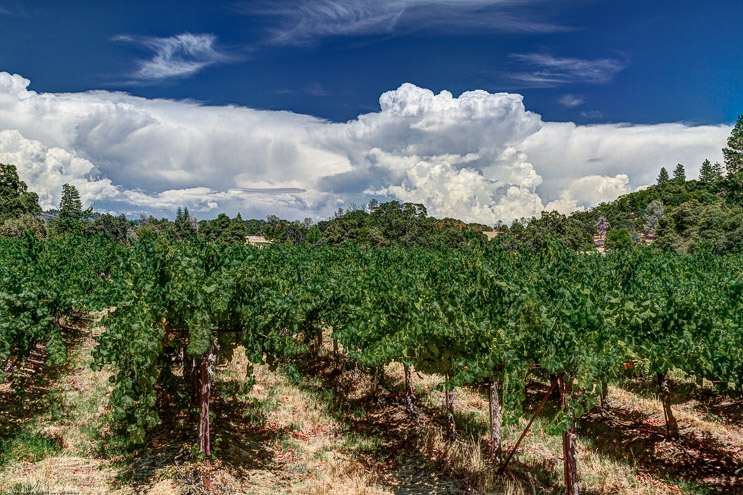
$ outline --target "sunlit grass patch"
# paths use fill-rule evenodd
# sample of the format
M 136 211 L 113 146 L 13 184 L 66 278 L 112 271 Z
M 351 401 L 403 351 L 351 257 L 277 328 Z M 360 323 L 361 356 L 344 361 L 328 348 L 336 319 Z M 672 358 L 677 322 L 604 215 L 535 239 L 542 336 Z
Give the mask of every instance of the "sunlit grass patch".
M 35 462 L 51 456 L 56 455 L 63 450 L 63 443 L 61 437 L 53 436 L 40 430 L 38 424 L 27 426 L 15 434 L 0 440 L 0 467 L 11 462 Z
M 6 486 L 0 486 L 0 495 L 39 494 L 50 493 L 49 485 L 40 481 L 18 481 Z

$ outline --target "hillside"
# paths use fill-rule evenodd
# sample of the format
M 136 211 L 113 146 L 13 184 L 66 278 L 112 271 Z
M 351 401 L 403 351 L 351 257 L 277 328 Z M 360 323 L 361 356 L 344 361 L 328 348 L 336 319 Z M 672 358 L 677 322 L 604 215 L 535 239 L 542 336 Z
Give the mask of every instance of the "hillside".
M 541 216 L 516 221 L 510 226 L 503 225 L 496 228 L 503 236 L 503 242 L 515 249 L 520 244 L 533 252 L 540 249 L 546 239 L 552 237 L 567 247 L 578 250 L 591 250 L 597 245 L 601 247 L 615 234 L 621 233 L 628 238 L 627 246 L 643 243 L 651 243 L 658 248 L 683 253 L 695 252 L 705 246 L 713 248 L 718 254 L 743 252 L 743 171 L 729 176 L 719 176 L 710 180 L 693 180 L 671 179 L 622 196 L 613 201 L 567 215 L 556 212 L 542 212 Z
M 577 220 L 593 235 L 601 234 L 600 230 L 627 229 L 637 243 L 642 238 L 655 238 L 658 247 L 669 248 L 679 252 L 692 252 L 703 245 L 715 245 L 718 252 L 740 252 L 743 248 L 743 204 L 740 199 L 741 176 L 727 178 L 722 177 L 709 181 L 695 180 L 683 181 L 674 179 L 625 195 L 610 203 L 604 203 L 588 210 L 573 213 L 570 218 Z

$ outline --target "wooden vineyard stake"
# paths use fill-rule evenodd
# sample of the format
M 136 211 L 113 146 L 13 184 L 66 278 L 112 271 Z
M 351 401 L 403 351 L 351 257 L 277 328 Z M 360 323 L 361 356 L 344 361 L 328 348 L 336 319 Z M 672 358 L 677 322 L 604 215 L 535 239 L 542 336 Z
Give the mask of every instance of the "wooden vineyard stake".
M 488 384 L 488 391 L 489 405 L 491 454 L 496 468 L 500 468 L 502 454 L 501 441 L 501 426 L 500 403 L 500 394 L 501 384 L 499 380 Z
M 320 328 L 317 334 L 316 339 L 317 350 L 318 354 L 321 352 L 324 344 L 323 331 L 323 327 L 320 327 Z
M 554 378 L 549 389 L 543 398 L 540 404 L 524 430 L 521 434 L 513 448 L 511 450 L 505 461 L 497 473 L 501 474 L 504 472 L 510 460 L 518 448 L 521 442 L 530 428 L 532 424 L 546 403 L 549 397 L 557 384 L 558 380 L 562 375 L 559 375 Z

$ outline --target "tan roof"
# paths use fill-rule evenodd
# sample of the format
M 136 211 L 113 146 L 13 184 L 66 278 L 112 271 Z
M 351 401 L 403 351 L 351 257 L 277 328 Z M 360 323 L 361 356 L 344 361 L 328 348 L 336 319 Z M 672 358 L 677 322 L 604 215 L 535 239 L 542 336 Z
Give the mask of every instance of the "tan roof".
M 246 236 L 246 243 L 252 245 L 265 244 L 269 244 L 273 242 L 269 240 L 268 240 L 263 236 Z

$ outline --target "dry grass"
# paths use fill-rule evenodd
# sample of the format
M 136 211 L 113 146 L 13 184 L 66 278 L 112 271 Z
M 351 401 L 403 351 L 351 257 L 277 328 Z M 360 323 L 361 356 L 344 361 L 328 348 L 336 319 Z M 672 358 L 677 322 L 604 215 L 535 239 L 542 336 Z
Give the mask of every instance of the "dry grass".
M 488 458 L 487 427 L 489 420 L 486 396 L 480 390 L 464 388 L 456 391 L 457 420 L 462 440 L 455 442 L 447 441 L 441 427 L 427 427 L 417 439 L 416 448 L 434 457 L 450 475 L 465 479 L 474 491 L 482 493 L 548 493 L 559 492 L 562 475 L 562 450 L 561 437 L 545 434 L 545 417 L 538 417 L 513 459 L 507 477 L 496 475 Z M 642 458 L 626 458 L 632 451 L 626 450 L 618 455 L 607 451 L 593 435 L 595 431 L 590 428 L 578 429 L 584 436 L 578 440 L 579 472 L 582 488 L 590 493 L 607 494 L 628 494 L 695 493 L 702 488 L 687 484 L 686 489 L 664 479 L 667 474 L 674 474 L 672 469 L 658 470 L 657 466 L 644 464 Z M 677 417 L 688 430 L 687 437 L 697 437 L 701 443 L 715 437 L 735 454 L 743 450 L 743 432 L 731 425 L 705 419 L 692 409 L 679 409 Z M 433 417 L 443 410 L 443 393 L 436 388 L 444 380 L 441 376 L 413 374 L 420 407 Z M 616 412 L 628 404 L 653 416 L 653 421 L 663 420 L 660 403 L 620 388 L 611 388 L 610 392 Z M 530 415 L 529 410 L 546 390 L 537 385 L 531 405 L 527 406 L 526 414 L 514 425 L 505 425 L 502 432 L 504 453 L 508 451 L 526 426 Z M 722 479 L 706 479 L 711 488 L 724 493 L 736 493 L 742 489 L 731 471 L 722 471 Z M 398 365 L 390 365 L 386 370 L 393 379 L 402 380 L 402 368 Z M 670 461 L 660 449 L 656 449 L 646 460 L 654 458 L 661 465 Z M 620 431 L 612 431 L 613 441 L 622 444 L 634 440 Z M 583 419 L 579 424 L 604 421 L 594 415 Z
M 24 463 L 16 464 L 3 471 L 0 475 L 0 486 L 10 486 L 21 482 L 26 486 L 42 486 L 50 492 L 74 491 L 83 495 L 103 495 L 113 493 L 124 495 L 134 493 L 131 487 L 121 486 L 114 488 L 114 481 L 116 477 L 116 470 L 111 467 L 109 462 L 104 460 L 75 457 L 50 457 L 34 463 Z
M 255 384 L 244 399 L 260 407 L 261 420 L 252 417 L 251 428 L 268 431 L 271 438 L 266 442 L 270 461 L 266 466 L 256 469 L 233 462 L 225 462 L 225 468 L 241 480 L 240 493 L 278 493 L 290 490 L 294 493 L 336 493 L 372 494 L 387 493 L 377 486 L 377 475 L 358 462 L 339 453 L 338 446 L 345 444 L 341 426 L 327 410 L 327 405 L 303 392 L 279 371 L 271 371 L 268 366 L 258 365 L 253 370 Z M 247 380 L 248 362 L 242 349 L 238 347 L 230 362 L 225 364 L 224 374 L 228 379 Z
M 221 438 L 219 461 L 212 470 L 214 493 L 255 494 L 295 493 L 306 494 L 439 494 L 470 493 L 516 495 L 562 493 L 562 438 L 545 433 L 546 422 L 555 405 L 538 417 L 503 477 L 496 474 L 489 458 L 487 439 L 488 411 L 486 396 L 478 389 L 456 389 L 456 412 L 460 440 L 448 441 L 444 435 L 442 376 L 413 374 L 422 422 L 418 427 L 408 420 L 401 398 L 403 371 L 398 363 L 386 367 L 383 381 L 352 368 L 341 372 L 330 361 L 333 343 L 327 336 L 316 360 L 304 364 L 302 379 L 296 383 L 281 369 L 272 372 L 266 365 L 253 368 L 254 386 L 231 397 L 225 392 L 248 381 L 248 362 L 241 348 L 220 368 L 214 407 L 213 438 Z M 663 440 L 661 403 L 642 389 L 611 387 L 612 410 L 608 416 L 592 412 L 579 421 L 578 464 L 582 490 L 593 495 L 656 495 L 670 493 L 704 494 L 703 484 L 716 493 L 738 493 L 742 491 L 725 458 L 741 461 L 743 434 L 738 403 L 721 405 L 690 396 L 674 407 L 685 442 L 680 446 Z M 168 429 L 155 433 L 145 453 L 135 458 L 111 458 L 99 448 L 111 436 L 104 428 L 109 371 L 92 372 L 88 366 L 93 343 L 90 331 L 80 331 L 68 369 L 52 384 L 43 385 L 57 390 L 66 412 L 60 415 L 20 410 L 17 420 L 20 428 L 27 415 L 33 420 L 26 425 L 30 434 L 59 441 L 62 450 L 30 463 L 18 459 L 0 467 L 0 486 L 114 494 L 147 493 L 153 495 L 185 493 L 194 480 L 186 459 L 192 430 L 177 439 Z M 524 417 L 502 429 L 504 452 L 514 444 L 547 387 L 538 383 L 530 383 Z M 679 480 L 683 476 L 698 477 L 702 485 Z M 43 369 L 32 372 L 31 381 L 43 378 Z M 135 470 L 138 477 L 121 478 L 122 473 Z M 727 416 L 713 415 L 708 411 L 723 411 Z M 44 390 L 40 384 L 34 391 L 41 396 Z
M 447 441 L 442 430 L 429 428 L 423 431 L 416 447 L 434 456 L 450 475 L 462 477 L 467 480 L 475 493 L 521 494 L 552 493 L 555 487 L 559 487 L 562 470 L 561 453 L 561 437 L 548 436 L 537 425 L 537 433 L 527 436 L 514 459 L 508 475 L 497 476 L 487 452 L 488 446 L 484 438 L 469 437 L 455 442 Z M 651 494 L 664 493 L 651 484 L 635 476 L 633 470 L 626 465 L 609 459 L 579 443 L 579 475 L 584 489 L 591 493 L 610 494 Z M 518 435 L 527 424 L 527 419 L 522 419 L 517 426 L 505 428 L 504 446 L 508 447 L 514 444 Z M 475 399 L 471 399 L 470 407 L 475 407 Z
M 297 493 L 456 493 L 462 492 L 510 494 L 559 493 L 562 474 L 562 454 L 561 437 L 545 434 L 545 417 L 538 418 L 513 460 L 507 476 L 496 476 L 487 453 L 487 403 L 483 394 L 473 389 L 457 389 L 456 405 L 459 427 L 464 440 L 452 442 L 446 440 L 439 416 L 443 406 L 443 394 L 436 388 L 443 380 L 441 376 L 414 375 L 419 404 L 424 416 L 423 427 L 419 429 L 411 427 L 398 401 L 397 405 L 372 404 L 361 420 L 350 419 L 341 427 L 329 416 L 324 403 L 316 403 L 301 392 L 302 398 L 296 399 L 297 387 L 281 376 L 258 370 L 258 381 L 285 398 L 276 416 L 283 424 L 295 422 L 302 431 L 321 421 L 340 429 L 332 439 L 324 438 L 316 447 L 298 441 L 301 450 L 311 456 L 323 452 L 325 461 L 312 479 L 294 487 Z M 654 495 L 665 493 L 707 493 L 694 483 L 679 486 L 665 478 L 669 471 L 655 469 L 641 458 L 623 458 L 605 450 L 589 427 L 579 439 L 579 474 L 583 489 L 589 493 Z M 729 437 L 731 426 L 708 420 L 691 409 L 679 410 L 678 418 L 700 437 L 725 435 L 730 445 L 742 447 L 739 430 Z M 375 395 L 376 380 L 350 371 L 334 379 L 336 387 L 349 392 L 345 399 L 349 408 L 366 396 Z M 662 417 L 659 403 L 618 388 L 612 388 L 611 393 L 618 412 L 625 402 L 637 404 L 649 414 Z M 508 451 L 526 425 L 529 417 L 522 417 L 515 425 L 503 427 L 504 449 Z M 387 378 L 401 386 L 402 366 L 394 364 L 385 369 Z M 339 447 L 345 442 L 353 450 L 365 454 L 349 460 L 348 451 Z M 381 421 L 384 425 L 380 430 L 367 430 L 367 421 Z M 614 441 L 622 443 L 634 440 L 622 436 L 622 432 L 614 432 Z M 296 411 L 307 407 L 306 419 L 297 423 Z M 259 385 L 256 389 L 257 397 L 267 400 L 266 389 Z M 532 395 L 541 396 L 544 392 L 537 383 Z M 736 493 L 736 485 L 729 485 L 722 493 Z M 600 422 L 601 418 L 583 418 L 582 423 Z M 668 461 L 657 451 L 655 460 L 659 463 Z M 393 456 L 390 452 L 397 447 L 404 450 Z M 374 461 L 375 455 L 381 455 L 385 462 Z
M 696 401 L 689 405 L 673 405 L 672 409 L 681 429 L 687 429 L 702 435 L 718 437 L 722 440 L 726 440 L 736 444 L 743 450 L 743 429 L 738 425 L 726 422 L 721 418 L 710 420 L 701 415 L 698 409 L 702 406 Z M 617 400 L 624 406 L 649 413 L 662 418 L 663 414 L 662 405 L 658 397 L 649 397 L 640 396 L 620 387 L 610 387 L 610 392 L 612 399 Z
M 22 454 L 0 468 L 0 487 L 15 487 L 22 490 L 41 489 L 54 492 L 73 490 L 81 494 L 134 493 L 130 487 L 121 486 L 116 480 L 117 472 L 109 460 L 97 458 L 94 453 L 100 440 L 108 434 L 101 430 L 109 388 L 107 371 L 93 372 L 90 368 L 90 352 L 95 344 L 86 321 L 79 321 L 65 333 L 71 348 L 70 355 L 61 375 L 43 365 L 43 355 L 24 365 L 32 369 L 19 369 L 17 374 L 4 384 L 12 394 L 14 386 L 27 387 L 23 409 L 28 410 L 23 422 L 16 427 L 21 434 L 13 445 Z M 39 439 L 50 439 L 60 446 L 59 455 L 38 452 Z M 95 322 L 102 316 L 102 312 L 90 316 Z M 28 461 L 32 451 L 34 460 Z M 55 377 L 47 382 L 46 377 Z M 21 406 L 11 405 L 17 409 Z
M 356 461 L 334 457 L 329 457 L 321 473 L 321 478 L 315 478 L 297 488 L 296 493 L 302 494 L 333 495 L 388 495 L 394 492 L 382 488 L 379 484 L 379 477 L 377 473 L 367 468 L 362 464 Z

